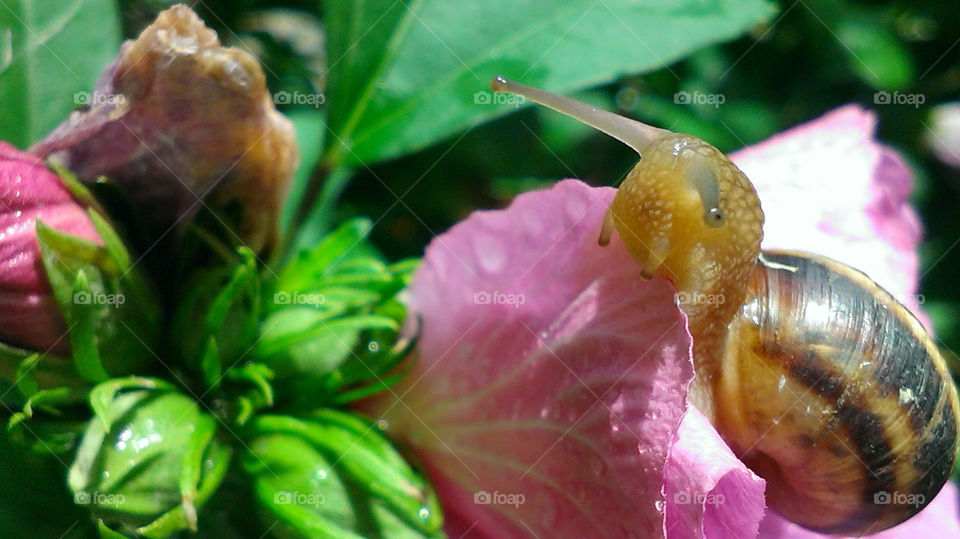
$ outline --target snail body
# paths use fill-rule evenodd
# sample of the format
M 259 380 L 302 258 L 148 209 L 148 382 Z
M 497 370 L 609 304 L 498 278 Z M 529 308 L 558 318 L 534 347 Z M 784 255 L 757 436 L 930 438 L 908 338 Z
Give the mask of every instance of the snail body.
M 601 225 L 600 244 L 607 243 L 615 229 L 630 254 L 642 264 L 644 276 L 660 275 L 672 280 L 680 295 L 707 300 L 678 302 L 686 314 L 693 341 L 696 375 L 689 396 L 743 461 L 767 481 L 767 505 L 808 529 L 828 533 L 875 533 L 906 520 L 930 502 L 949 477 L 956 453 L 960 408 L 952 378 L 935 344 L 911 312 L 864 274 L 835 261 L 807 253 L 760 251 L 764 215 L 756 191 L 747 177 L 721 152 L 700 139 L 659 129 L 559 96 L 497 77 L 491 84 L 494 90 L 515 93 L 576 118 L 630 145 L 643 157 L 620 187 Z

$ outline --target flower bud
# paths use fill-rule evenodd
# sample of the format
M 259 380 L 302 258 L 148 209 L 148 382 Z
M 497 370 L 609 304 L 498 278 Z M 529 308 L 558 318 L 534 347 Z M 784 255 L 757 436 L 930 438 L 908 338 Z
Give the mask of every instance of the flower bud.
M 79 110 L 30 151 L 61 163 L 89 183 L 103 175 L 120 187 L 139 209 L 151 238 L 161 238 L 174 226 L 182 227 L 205 205 L 220 215 L 221 221 L 235 228 L 235 236 L 256 252 L 276 241 L 278 216 L 299 158 L 292 123 L 276 110 L 266 85 L 266 78 L 256 58 L 241 49 L 222 46 L 217 36 L 190 8 L 178 4 L 166 10 L 134 40 L 124 43 L 117 58 L 104 69 L 87 110 Z
M 64 318 L 52 293 L 46 275 L 37 238 L 36 221 L 41 220 L 44 224 L 61 232 L 80 237 L 98 244 L 103 244 L 85 208 L 75 200 L 60 178 L 48 169 L 40 159 L 17 149 L 5 142 L 0 142 L 0 244 L 0 341 L 14 346 L 40 351 L 69 352 L 69 345 Z
M 183 529 L 196 529 L 197 509 L 219 486 L 229 464 L 230 450 L 215 439 L 216 419 L 201 410 L 195 401 L 169 388 L 160 382 L 147 379 L 113 379 L 96 387 L 91 394 L 91 401 L 98 413 L 89 423 L 68 476 L 68 482 L 77 504 L 88 507 L 94 516 L 126 532 L 133 532 L 148 536 L 165 536 Z M 132 386 L 148 387 L 116 394 Z
M 439 533 L 443 520 L 438 500 L 424 478 L 408 464 L 375 427 L 354 415 L 325 408 L 306 419 L 276 415 L 261 415 L 252 422 L 241 461 L 251 481 L 260 514 L 278 537 L 328 536 L 339 537 L 360 535 L 386 537 L 433 537 Z

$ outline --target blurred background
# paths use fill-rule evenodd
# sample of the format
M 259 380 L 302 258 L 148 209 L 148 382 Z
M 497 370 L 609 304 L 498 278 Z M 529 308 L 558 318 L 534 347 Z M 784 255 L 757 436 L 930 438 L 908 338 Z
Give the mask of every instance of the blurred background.
M 942 130 L 944 112 L 938 106 L 960 98 L 960 10 L 949 3 L 932 1 L 866 2 L 820 0 L 773 2 L 768 13 L 727 42 L 699 47 L 675 62 L 638 74 L 625 73 L 602 85 L 586 86 L 573 97 L 652 123 L 699 136 L 730 152 L 847 103 L 859 103 L 878 114 L 878 138 L 900 151 L 915 173 L 914 200 L 924 221 L 922 296 L 942 340 L 949 349 L 960 350 L 960 270 L 960 219 L 956 219 L 960 190 L 960 173 L 933 151 L 937 141 L 949 147 L 950 133 Z M 390 259 L 420 255 L 430 239 L 475 209 L 505 206 L 518 192 L 548 185 L 560 178 L 575 176 L 595 185 L 613 185 L 635 164 L 631 150 L 586 127 L 538 107 L 528 107 L 488 122 L 482 122 L 417 151 L 352 169 L 338 202 L 329 206 L 324 222 L 335 223 L 355 214 L 374 218 L 373 240 Z M 275 2 L 210 0 L 196 4 L 195 9 L 229 43 L 247 48 L 263 59 L 272 89 L 323 93 L 327 69 L 325 3 L 312 1 Z M 123 0 L 119 2 L 124 37 L 133 37 L 161 10 L 174 2 Z M 682 91 L 724 95 L 721 107 L 709 103 L 676 106 L 673 94 Z M 922 103 L 888 104 L 875 102 L 875 94 L 880 91 L 921 96 Z M 311 104 L 280 107 L 293 115 Z M 570 54 L 563 60 L 574 64 L 591 60 Z M 444 55 L 442 42 L 428 44 Z M 327 170 L 313 175 L 326 182 Z M 312 143 L 321 145 L 322 131 Z

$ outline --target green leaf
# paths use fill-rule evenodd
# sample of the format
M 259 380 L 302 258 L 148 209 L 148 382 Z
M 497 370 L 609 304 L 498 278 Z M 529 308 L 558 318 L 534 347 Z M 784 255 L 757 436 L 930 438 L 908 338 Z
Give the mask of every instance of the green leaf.
M 116 54 L 120 43 L 118 16 L 114 0 L 8 0 L 0 4 L 0 101 L 3 105 L 3 113 L 0 117 L 0 140 L 7 140 L 22 148 L 38 140 L 62 121 L 78 105 L 87 104 L 98 75 Z
M 909 86 L 915 79 L 915 69 L 913 57 L 909 51 L 894 33 L 883 27 L 882 23 L 860 18 L 851 18 L 842 22 L 837 29 L 837 36 L 849 60 L 849 65 L 859 78 L 872 87 L 878 89 L 899 89 Z
M 301 204 L 312 204 L 313 200 L 304 200 L 305 195 L 310 196 L 307 192 L 316 165 L 320 158 L 326 127 L 323 114 L 319 111 L 292 110 L 287 115 L 294 124 L 298 146 L 300 153 L 300 164 L 294 176 L 290 192 L 286 200 L 280 216 L 280 225 L 281 237 L 287 237 L 290 232 L 291 226 L 295 225 L 294 220 Z
M 612 80 L 621 75 L 662 67 L 708 44 L 735 37 L 773 12 L 773 6 L 762 0 L 683 0 L 669 3 L 626 0 L 592 1 L 522 1 L 496 0 L 470 3 L 426 0 L 405 3 L 386 0 L 361 2 L 333 2 L 327 8 L 329 74 L 327 91 L 330 127 L 334 135 L 327 138 L 325 159 L 330 166 L 371 163 L 419 149 L 485 120 L 514 109 L 493 103 L 488 81 L 499 74 L 563 94 Z

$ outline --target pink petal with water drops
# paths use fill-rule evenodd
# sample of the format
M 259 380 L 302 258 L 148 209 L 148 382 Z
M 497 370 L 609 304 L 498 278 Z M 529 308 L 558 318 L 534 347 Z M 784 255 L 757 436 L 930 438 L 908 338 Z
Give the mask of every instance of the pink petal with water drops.
M 690 407 L 680 426 L 678 442 L 672 448 L 665 472 L 667 511 L 667 535 L 672 539 L 708 537 L 754 537 L 765 510 L 764 495 L 765 481 L 754 474 L 734 455 L 705 417 L 695 407 Z
M 764 248 L 799 250 L 830 257 L 863 271 L 916 313 L 920 314 L 916 293 L 918 261 L 916 251 L 921 235 L 920 221 L 909 203 L 911 175 L 899 155 L 874 141 L 875 114 L 850 104 L 730 156 L 747 175 L 757 188 L 766 216 Z
M 411 302 L 423 321 L 417 361 L 412 372 L 388 394 L 366 407 L 368 412 L 387 421 L 392 432 L 412 447 L 430 475 L 449 514 L 474 536 L 508 537 L 662 536 L 664 528 L 664 467 L 686 407 L 686 392 L 693 373 L 689 337 L 671 285 L 661 278 L 643 282 L 636 265 L 616 238 L 608 248 L 596 245 L 602 217 L 615 191 L 608 188 L 591 188 L 578 181 L 563 181 L 549 190 L 522 195 L 503 211 L 477 212 L 432 242 L 411 287 Z

